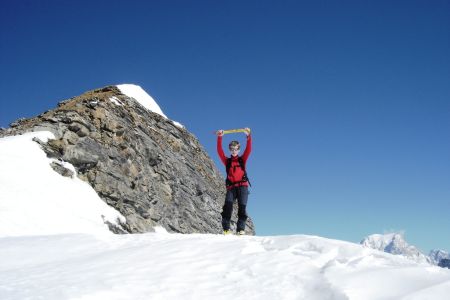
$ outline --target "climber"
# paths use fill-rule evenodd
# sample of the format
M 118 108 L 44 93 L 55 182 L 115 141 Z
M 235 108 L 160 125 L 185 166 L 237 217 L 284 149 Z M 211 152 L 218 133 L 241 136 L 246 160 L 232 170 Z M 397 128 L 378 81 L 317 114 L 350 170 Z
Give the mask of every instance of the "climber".
M 226 167 L 227 176 L 226 181 L 226 188 L 227 190 L 222 213 L 222 225 L 224 234 L 230 234 L 230 222 L 232 214 L 234 201 L 237 199 L 238 205 L 238 219 L 236 231 L 237 235 L 244 235 L 247 217 L 246 209 L 248 197 L 248 188 L 250 184 L 246 171 L 246 164 L 251 151 L 252 141 L 250 132 L 250 128 L 246 128 L 238 131 L 243 132 L 247 135 L 247 141 L 245 150 L 242 156 L 239 156 L 240 146 L 239 141 L 232 141 L 229 145 L 230 156 L 229 158 L 225 156 L 222 146 L 222 140 L 223 136 L 226 131 L 222 130 L 217 130 L 217 152 L 222 162 Z M 231 132 L 237 132 L 236 130 Z

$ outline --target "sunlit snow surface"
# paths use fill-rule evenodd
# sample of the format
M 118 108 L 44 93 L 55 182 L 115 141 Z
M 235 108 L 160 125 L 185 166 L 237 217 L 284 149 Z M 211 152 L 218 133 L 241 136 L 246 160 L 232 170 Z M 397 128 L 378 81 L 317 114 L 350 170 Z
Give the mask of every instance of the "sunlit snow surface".
M 363 300 L 378 299 L 447 299 L 450 288 L 450 271 L 427 265 L 420 265 L 403 258 L 364 248 L 356 244 L 310 236 L 251 237 L 247 236 L 230 236 L 199 234 L 188 235 L 159 233 L 97 237 L 90 235 L 70 235 L 0 238 L 0 299 L 171 299 L 306 299 L 310 300 L 339 299 L 359 299 Z

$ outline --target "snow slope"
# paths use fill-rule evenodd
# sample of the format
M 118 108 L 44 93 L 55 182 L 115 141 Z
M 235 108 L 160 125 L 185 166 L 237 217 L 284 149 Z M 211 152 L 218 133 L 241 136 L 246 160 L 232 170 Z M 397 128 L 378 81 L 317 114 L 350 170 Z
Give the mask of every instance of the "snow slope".
M 384 253 L 346 242 L 305 235 L 272 237 L 230 236 L 199 234 L 188 235 L 160 233 L 134 235 L 115 235 L 99 237 L 73 234 L 46 236 L 0 238 L 0 299 L 84 299 L 167 299 L 306 299 L 310 300 L 343 299 L 367 300 L 376 299 L 447 299 L 450 288 L 450 270 L 415 263 L 405 258 Z
M 35 235 L 69 233 L 81 233 L 112 234 L 104 223 L 104 219 L 116 224 L 118 219 L 125 223 L 125 218 L 118 212 L 103 201 L 89 185 L 76 177 L 72 178 L 63 177 L 51 168 L 50 163 L 52 162 L 32 139 L 36 137 L 43 141 L 55 137 L 49 132 L 36 132 L 17 136 L 0 138 L 0 236 L 12 236 Z M 75 171 L 72 165 L 65 163 L 66 168 L 70 168 Z

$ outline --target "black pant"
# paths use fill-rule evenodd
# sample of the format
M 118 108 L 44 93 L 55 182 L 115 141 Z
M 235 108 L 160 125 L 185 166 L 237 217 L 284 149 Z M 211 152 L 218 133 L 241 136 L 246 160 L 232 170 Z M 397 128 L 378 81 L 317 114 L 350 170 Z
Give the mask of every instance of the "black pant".
M 235 187 L 227 191 L 222 213 L 222 225 L 224 230 L 230 230 L 230 222 L 232 214 L 234 200 L 237 199 L 238 201 L 238 214 L 237 231 L 245 230 L 245 224 L 247 219 L 246 208 L 248 197 L 249 191 L 247 186 L 238 186 L 240 187 Z

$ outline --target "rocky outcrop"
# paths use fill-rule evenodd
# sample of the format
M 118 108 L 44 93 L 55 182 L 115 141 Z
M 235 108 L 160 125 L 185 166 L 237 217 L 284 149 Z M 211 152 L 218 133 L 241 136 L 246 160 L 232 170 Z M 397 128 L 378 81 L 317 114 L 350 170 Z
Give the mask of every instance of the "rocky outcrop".
M 444 258 L 445 259 L 441 259 L 438 265 L 439 266 L 443 268 L 446 268 L 450 269 L 450 259 Z
M 225 194 L 224 180 L 208 155 L 195 137 L 185 129 L 168 119 L 145 108 L 134 99 L 124 94 L 114 85 L 100 89 L 95 90 L 59 103 L 57 108 L 30 119 L 21 119 L 13 123 L 11 127 L 0 131 L 0 136 L 17 135 L 25 132 L 47 130 L 53 132 L 57 138 L 46 143 L 39 142 L 48 156 L 55 159 L 53 169 L 64 176 L 74 176 L 73 171 L 66 169 L 63 162 L 69 162 L 75 167 L 77 176 L 91 185 L 102 199 L 115 208 L 126 217 L 127 223 L 122 225 L 124 231 L 132 233 L 152 231 L 155 226 L 162 226 L 171 232 L 190 233 L 221 233 L 221 219 L 220 215 Z M 248 233 L 254 233 L 253 223 L 248 219 Z

